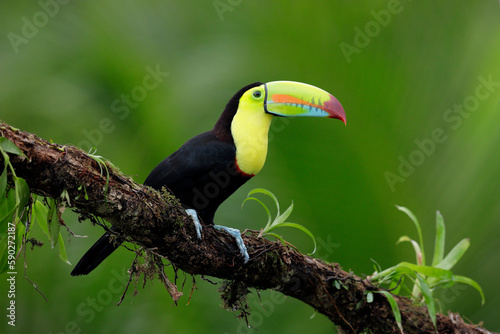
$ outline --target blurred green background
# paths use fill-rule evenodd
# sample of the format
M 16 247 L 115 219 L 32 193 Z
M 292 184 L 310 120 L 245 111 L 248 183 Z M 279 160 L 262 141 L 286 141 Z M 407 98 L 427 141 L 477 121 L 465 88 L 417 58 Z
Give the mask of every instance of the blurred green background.
M 154 166 L 188 139 L 212 127 L 229 98 L 244 85 L 256 81 L 291 80 L 309 83 L 331 92 L 342 102 L 347 114 L 347 128 L 337 121 L 313 119 L 274 120 L 267 162 L 262 172 L 222 205 L 215 219 L 218 223 L 241 228 L 259 229 L 266 222 L 263 210 L 254 203 L 241 208 L 241 202 L 251 188 L 263 187 L 275 192 L 283 205 L 296 204 L 290 221 L 305 225 L 320 239 L 317 257 L 336 262 L 360 275 L 373 273 L 372 258 L 384 267 L 415 258 L 409 244 L 394 244 L 403 233 L 417 238 L 412 222 L 393 205 L 408 206 L 421 220 L 428 253 L 433 250 L 435 210 L 441 210 L 447 226 L 447 251 L 462 238 L 469 237 L 472 245 L 454 272 L 473 278 L 483 287 L 487 301 L 482 307 L 477 291 L 461 285 L 437 294 L 443 302 L 444 311 L 458 312 L 491 330 L 500 331 L 500 223 L 500 130 L 500 7 L 498 1 L 307 1 L 160 1 L 2 1 L 0 5 L 0 119 L 16 127 L 61 144 L 91 147 L 141 183 Z M 72 267 L 62 263 L 47 243 L 42 248 L 27 252 L 28 274 L 48 298 L 47 303 L 24 278 L 22 263 L 17 265 L 17 326 L 11 329 L 2 315 L 1 332 L 87 333 L 91 332 L 248 333 L 255 331 L 221 307 L 216 287 L 196 276 L 196 290 L 187 305 L 192 280 L 189 276 L 177 308 L 159 282 L 139 284 L 137 296 L 130 290 L 122 306 L 115 306 L 122 293 L 123 275 L 134 257 L 122 247 L 88 277 L 69 277 Z M 252 325 L 260 332 L 332 332 L 332 324 L 308 306 L 275 293 L 263 292 L 260 301 L 254 292 L 249 300 Z M 71 239 L 67 250 L 73 265 L 103 231 L 99 228 L 77 223 L 75 214 L 68 213 L 65 218 L 75 233 L 89 236 L 85 239 Z M 305 253 L 312 249 L 311 241 L 303 234 L 282 229 L 281 234 Z M 150 91 L 141 87 L 150 70 L 167 72 Z M 1 309 L 7 306 L 7 285 L 5 279 L 0 280 Z M 126 108 L 123 95 L 135 96 Z

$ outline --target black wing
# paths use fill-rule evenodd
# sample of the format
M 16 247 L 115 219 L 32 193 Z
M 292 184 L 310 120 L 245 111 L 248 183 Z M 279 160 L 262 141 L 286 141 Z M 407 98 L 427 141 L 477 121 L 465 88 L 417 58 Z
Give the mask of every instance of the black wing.
M 195 208 L 205 224 L 212 224 L 215 212 L 219 205 L 239 187 L 249 179 L 238 172 L 235 163 L 235 155 L 236 149 L 233 143 L 223 142 L 216 137 L 213 132 L 209 131 L 193 138 L 184 144 L 181 148 L 165 159 L 149 174 L 144 184 L 159 190 L 164 186 L 171 190 L 186 208 Z

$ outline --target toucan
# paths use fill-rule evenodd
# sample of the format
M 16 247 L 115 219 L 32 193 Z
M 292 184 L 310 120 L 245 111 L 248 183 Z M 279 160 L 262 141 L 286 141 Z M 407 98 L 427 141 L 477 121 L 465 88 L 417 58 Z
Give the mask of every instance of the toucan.
M 198 238 L 201 238 L 202 225 L 213 225 L 230 233 L 235 239 L 245 263 L 250 259 L 239 230 L 214 224 L 214 216 L 219 206 L 232 194 L 261 170 L 265 162 L 268 148 L 268 133 L 273 116 L 283 117 L 304 116 L 334 118 L 346 123 L 345 111 L 340 103 L 334 96 L 323 90 L 311 85 L 290 81 L 275 81 L 266 83 L 256 82 L 243 87 L 230 99 L 213 129 L 192 138 L 154 168 L 143 184 L 158 190 L 167 187 L 178 199 L 195 224 Z M 122 241 L 112 238 L 108 231 L 87 251 L 70 274 L 75 276 L 88 274 L 116 249 Z

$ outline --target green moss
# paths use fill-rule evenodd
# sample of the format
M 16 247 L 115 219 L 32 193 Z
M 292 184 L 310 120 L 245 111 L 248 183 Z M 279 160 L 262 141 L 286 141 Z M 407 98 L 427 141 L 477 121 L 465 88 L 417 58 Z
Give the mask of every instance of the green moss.
M 181 203 L 179 202 L 178 198 L 173 195 L 166 187 L 162 187 L 161 191 L 160 192 L 162 198 L 167 205 L 167 206 L 172 207 L 181 207 Z M 176 216 L 172 218 L 175 218 L 175 226 L 180 227 L 184 225 L 183 215 L 176 215 Z M 168 215 L 166 212 L 162 212 L 162 215 Z

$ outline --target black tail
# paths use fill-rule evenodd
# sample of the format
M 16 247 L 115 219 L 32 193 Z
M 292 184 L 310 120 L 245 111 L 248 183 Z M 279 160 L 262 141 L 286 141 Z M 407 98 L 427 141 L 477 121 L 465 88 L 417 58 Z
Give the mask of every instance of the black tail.
M 121 242 L 115 239 L 116 240 L 111 241 L 110 237 L 112 236 L 107 232 L 85 253 L 73 270 L 70 275 L 74 276 L 87 275 L 93 270 L 105 259 L 116 249 L 120 246 Z

